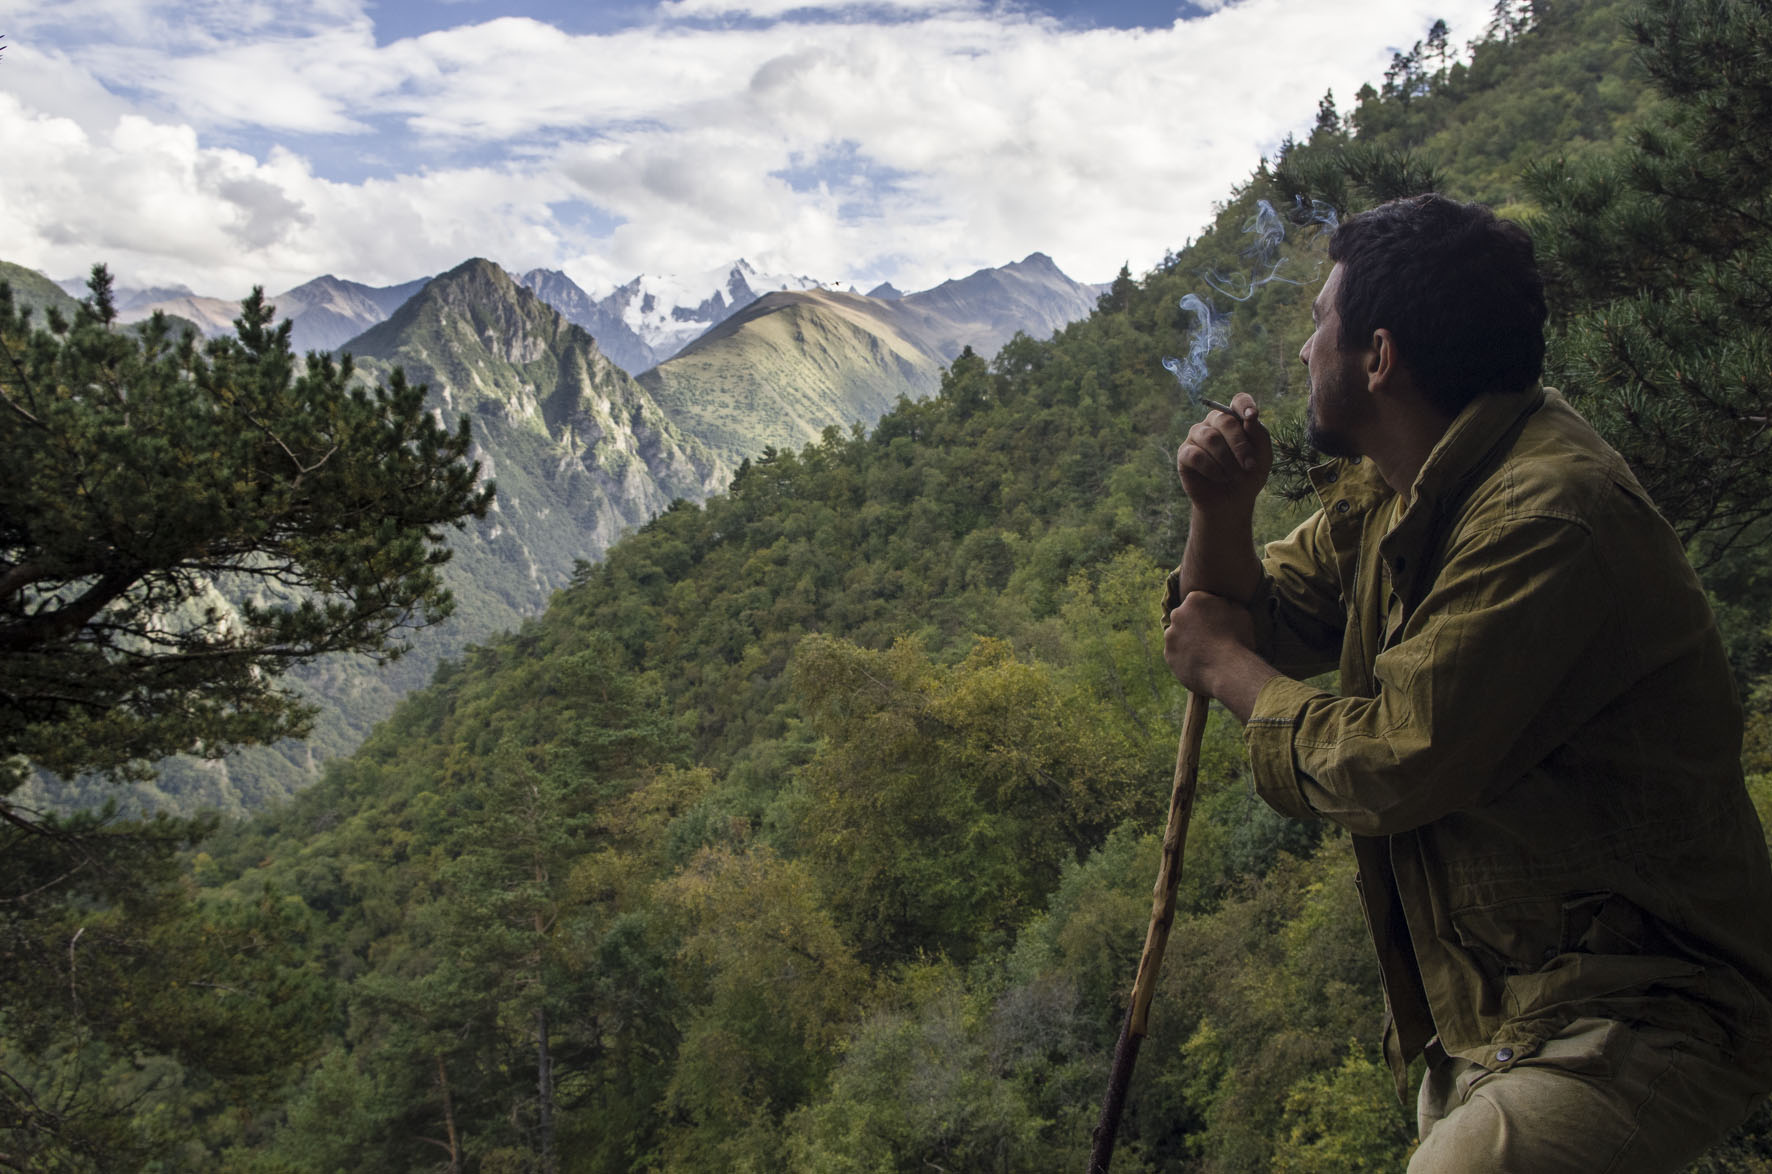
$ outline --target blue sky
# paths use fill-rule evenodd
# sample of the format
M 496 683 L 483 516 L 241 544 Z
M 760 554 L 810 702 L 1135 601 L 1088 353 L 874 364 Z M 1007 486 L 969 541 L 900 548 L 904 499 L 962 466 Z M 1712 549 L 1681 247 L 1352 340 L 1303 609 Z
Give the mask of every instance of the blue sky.
M 504 0 L 405 0 L 370 4 L 369 9 L 380 39 L 392 40 L 507 15 L 531 17 L 573 34 L 598 34 L 644 25 L 652 18 L 654 6 L 642 3 L 579 3 L 572 0 L 540 0 L 517 4 Z M 1210 8 L 1167 0 L 1124 0 L 1114 3 L 1092 3 L 1085 0 L 1049 0 L 1045 3 L 1024 3 L 1015 7 L 1021 12 L 1048 16 L 1080 28 L 1156 29 L 1169 27 L 1177 18 L 1204 15 Z M 881 4 L 866 14 L 875 19 L 911 19 L 911 11 Z M 807 12 L 817 10 L 817 5 L 806 5 Z
M 1043 250 L 1079 280 L 1106 281 L 1123 261 L 1141 273 L 1202 228 L 1218 200 L 1288 133 L 1307 127 L 1326 88 L 1343 102 L 1440 17 L 1462 42 L 1481 32 L 1491 0 L 1203 0 L 1189 4 L 988 0 L 616 0 L 610 3 L 482 0 L 0 0 L 0 158 L 0 256 L 65 278 L 103 259 L 126 285 L 177 282 L 228 298 L 259 282 L 275 292 L 322 273 L 387 285 L 483 255 L 514 269 L 561 267 L 593 292 L 640 274 L 703 271 L 743 256 L 764 271 L 912 290 Z

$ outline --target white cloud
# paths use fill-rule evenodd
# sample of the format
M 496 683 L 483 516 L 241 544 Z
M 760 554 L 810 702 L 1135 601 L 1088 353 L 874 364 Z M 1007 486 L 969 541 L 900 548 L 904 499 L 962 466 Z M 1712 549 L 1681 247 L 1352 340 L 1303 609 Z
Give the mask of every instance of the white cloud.
M 82 273 L 95 261 L 104 261 L 128 284 L 183 283 L 216 296 L 239 297 L 255 283 L 277 292 L 325 271 L 380 284 L 445 269 L 471 256 L 553 256 L 561 242 L 546 203 L 564 198 L 570 190 L 559 178 L 512 168 L 458 168 L 349 185 L 316 177 L 305 160 L 278 149 L 262 162 L 240 151 L 202 146 L 193 130 L 126 115 L 104 134 L 90 135 L 71 119 L 34 114 L 9 95 L 0 94 L 0 154 L 9 160 L 9 181 L 0 187 L 0 232 L 7 258 L 61 278 Z
M 763 20 L 777 19 L 791 15 L 811 16 L 822 13 L 876 12 L 898 16 L 980 10 L 982 6 L 977 0 L 666 0 L 658 6 L 659 15 L 666 20 L 677 20 L 735 16 Z
M 85 22 L 109 20 L 114 36 L 84 40 L 40 19 L 0 75 L 0 146 L 9 162 L 0 200 L 3 255 L 63 276 L 103 258 L 129 283 L 172 280 L 234 296 L 256 280 L 276 290 L 322 272 L 388 283 L 484 254 L 509 265 L 566 267 L 584 282 L 611 283 L 641 272 L 701 270 L 743 254 L 763 269 L 916 287 L 1043 250 L 1077 278 L 1104 281 L 1124 260 L 1140 271 L 1206 224 L 1211 206 L 1289 131 L 1308 126 L 1323 90 L 1332 85 L 1344 104 L 1389 62 L 1383 40 L 1411 43 L 1441 14 L 1461 37 L 1480 31 L 1489 0 L 1390 0 L 1353 7 L 1314 0 L 1245 0 L 1164 30 L 1077 30 L 961 0 L 906 3 L 893 20 L 864 19 L 881 5 L 823 4 L 835 16 L 720 29 L 676 21 L 735 9 L 733 0 L 676 0 L 657 9 L 664 22 L 602 35 L 578 36 L 517 16 L 379 45 L 358 0 L 314 0 L 302 7 L 128 4 L 120 0 L 66 0 Z M 379 179 L 336 179 L 278 142 L 333 143 L 344 153 L 396 161 Z M 736 7 L 761 19 L 797 8 L 786 0 L 751 0 Z M 575 199 L 599 210 L 596 217 L 555 216 Z M 42 35 L 48 52 L 14 56 Z

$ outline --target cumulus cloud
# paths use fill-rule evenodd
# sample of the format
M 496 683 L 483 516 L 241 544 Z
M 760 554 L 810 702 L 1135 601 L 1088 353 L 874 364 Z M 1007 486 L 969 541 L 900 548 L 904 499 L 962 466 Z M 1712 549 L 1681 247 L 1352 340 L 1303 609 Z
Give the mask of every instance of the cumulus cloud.
M 130 283 L 180 280 L 201 291 L 236 295 L 256 280 L 275 290 L 321 273 L 392 283 L 482 254 L 514 267 L 562 266 L 587 285 L 608 285 L 639 272 L 702 270 L 742 255 L 766 270 L 913 288 L 1044 250 L 1079 279 L 1104 281 L 1124 260 L 1141 270 L 1205 225 L 1212 205 L 1288 132 L 1307 127 L 1325 87 L 1344 100 L 1389 63 L 1383 39 L 1410 44 L 1441 14 L 1463 35 L 1481 28 L 1489 0 L 1382 0 L 1362 6 L 1360 21 L 1319 0 L 1242 0 L 1162 30 L 1074 29 L 1034 14 L 962 0 L 802 5 L 783 0 L 671 0 L 648 22 L 605 34 L 574 35 L 534 18 L 507 17 L 380 44 L 360 0 L 314 0 L 294 5 L 68 0 L 20 26 L 0 96 L 0 146 L 9 162 L 0 211 L 6 257 L 64 276 L 104 258 Z M 718 27 L 700 17 L 746 16 Z
M 660 16 L 668 20 L 676 20 L 718 17 L 742 17 L 760 20 L 771 20 L 791 16 L 816 18 L 822 15 L 862 13 L 897 17 L 980 10 L 983 6 L 975 0 L 667 0 L 658 6 Z
M 34 113 L 9 94 L 0 93 L 0 155 L 9 160 L 9 180 L 0 187 L 0 232 L 8 258 L 61 278 L 83 273 L 92 262 L 104 261 L 129 285 L 181 283 L 217 296 L 240 297 L 255 283 L 277 292 L 325 271 L 381 284 L 441 270 L 471 256 L 553 255 L 561 240 L 548 204 L 570 195 L 566 182 L 550 174 L 513 167 L 455 168 L 352 184 L 317 177 L 306 160 L 278 148 L 262 161 L 234 149 L 205 147 L 193 130 L 126 115 L 102 133 L 90 134 L 71 119 Z

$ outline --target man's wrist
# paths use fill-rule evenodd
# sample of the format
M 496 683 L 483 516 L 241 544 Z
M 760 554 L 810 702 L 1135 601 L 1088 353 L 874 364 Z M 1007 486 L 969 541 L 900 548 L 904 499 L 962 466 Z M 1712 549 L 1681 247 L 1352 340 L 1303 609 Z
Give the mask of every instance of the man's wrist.
M 1268 682 L 1282 674 L 1253 651 L 1239 644 L 1235 644 L 1213 660 L 1206 683 L 1212 696 L 1245 724 L 1252 716 L 1261 691 Z
M 1203 507 L 1196 503 L 1191 509 L 1188 542 L 1182 562 L 1182 591 L 1202 590 L 1245 604 L 1255 595 L 1261 580 L 1261 565 L 1255 554 L 1252 502 L 1215 507 Z

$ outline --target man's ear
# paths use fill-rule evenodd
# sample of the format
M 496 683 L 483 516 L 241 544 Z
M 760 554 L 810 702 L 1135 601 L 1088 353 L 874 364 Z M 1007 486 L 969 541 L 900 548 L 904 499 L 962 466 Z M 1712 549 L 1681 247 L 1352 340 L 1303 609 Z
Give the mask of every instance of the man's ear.
M 1394 336 L 1387 328 L 1379 328 L 1373 332 L 1365 358 L 1365 367 L 1368 378 L 1368 390 L 1375 393 L 1389 389 L 1401 373 L 1401 361 Z

